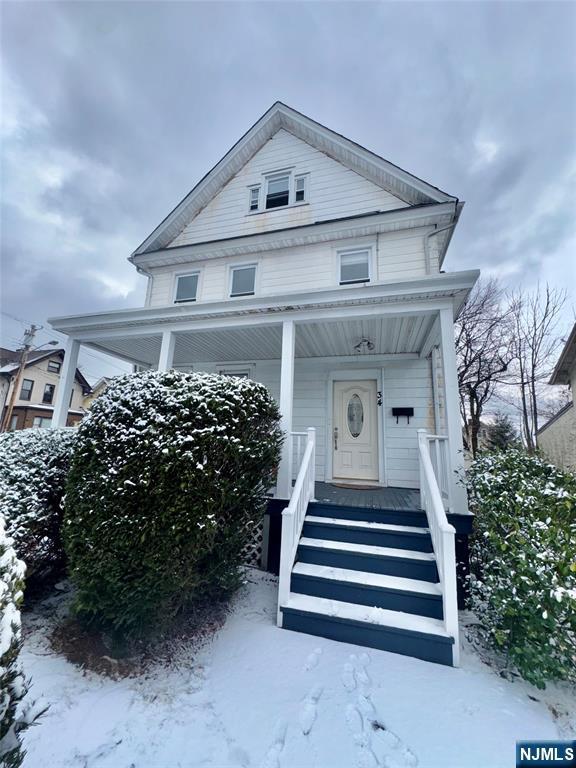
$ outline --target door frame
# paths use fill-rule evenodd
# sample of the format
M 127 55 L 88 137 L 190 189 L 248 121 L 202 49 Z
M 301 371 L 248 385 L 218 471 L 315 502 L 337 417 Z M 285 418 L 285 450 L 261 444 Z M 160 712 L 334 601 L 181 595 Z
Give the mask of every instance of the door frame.
M 329 372 L 327 381 L 326 414 L 326 443 L 325 482 L 333 482 L 333 449 L 332 445 L 333 427 L 333 390 L 335 381 L 356 381 L 375 380 L 377 392 L 382 392 L 382 406 L 376 406 L 378 457 L 378 481 L 374 481 L 376 486 L 386 486 L 386 467 L 384 421 L 385 395 L 383 387 L 383 368 L 372 368 L 370 369 L 353 369 L 333 370 Z

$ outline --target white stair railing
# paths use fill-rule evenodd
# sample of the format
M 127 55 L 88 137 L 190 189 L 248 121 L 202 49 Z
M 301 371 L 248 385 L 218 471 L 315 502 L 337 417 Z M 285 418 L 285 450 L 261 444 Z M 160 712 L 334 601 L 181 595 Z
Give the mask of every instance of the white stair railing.
M 459 639 L 457 593 L 455 544 L 455 529 L 448 521 L 442 496 L 430 454 L 430 442 L 426 430 L 418 430 L 418 438 L 421 504 L 426 513 L 439 575 L 443 602 L 444 624 L 447 633 L 454 638 L 453 655 L 453 666 L 459 666 Z M 442 440 L 436 436 L 432 436 L 433 439 Z
M 445 436 L 426 434 L 426 439 L 428 443 L 429 453 L 437 483 L 441 494 L 445 509 L 449 510 L 451 506 L 450 496 L 448 438 Z
M 315 428 L 309 428 L 306 433 L 307 437 L 306 445 L 288 506 L 282 511 L 281 547 L 279 577 L 277 622 L 278 626 L 282 627 L 282 617 L 281 606 L 287 602 L 290 592 L 291 575 L 306 513 L 309 502 L 314 499 L 315 476 Z

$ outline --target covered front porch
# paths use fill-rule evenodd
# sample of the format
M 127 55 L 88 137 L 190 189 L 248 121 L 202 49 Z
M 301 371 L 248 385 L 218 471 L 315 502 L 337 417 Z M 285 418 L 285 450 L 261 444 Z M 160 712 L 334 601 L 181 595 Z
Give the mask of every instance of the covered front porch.
M 423 280 L 271 298 L 260 297 L 219 302 L 130 310 L 50 320 L 56 329 L 70 336 L 52 425 L 62 426 L 80 345 L 85 345 L 128 361 L 140 368 L 170 369 L 247 376 L 264 384 L 279 403 L 285 439 L 275 495 L 288 500 L 301 462 L 306 429 L 315 428 L 315 478 L 322 483 L 368 486 L 368 490 L 388 488 L 419 489 L 418 429 L 445 438 L 441 456 L 447 480 L 446 505 L 453 512 L 467 513 L 465 493 L 456 477 L 463 464 L 453 333 L 453 317 L 475 279 L 475 272 L 429 277 Z M 356 447 L 369 432 L 368 444 L 360 450 Z

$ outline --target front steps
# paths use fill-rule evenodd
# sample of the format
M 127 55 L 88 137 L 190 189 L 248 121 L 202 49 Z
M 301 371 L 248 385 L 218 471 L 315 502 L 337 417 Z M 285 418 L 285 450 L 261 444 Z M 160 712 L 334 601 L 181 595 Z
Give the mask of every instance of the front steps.
M 281 608 L 283 628 L 397 653 L 452 666 L 454 639 L 446 632 L 443 621 L 443 603 L 434 553 L 425 515 L 421 510 L 400 511 L 331 505 L 313 502 L 309 504 L 291 576 L 290 596 Z

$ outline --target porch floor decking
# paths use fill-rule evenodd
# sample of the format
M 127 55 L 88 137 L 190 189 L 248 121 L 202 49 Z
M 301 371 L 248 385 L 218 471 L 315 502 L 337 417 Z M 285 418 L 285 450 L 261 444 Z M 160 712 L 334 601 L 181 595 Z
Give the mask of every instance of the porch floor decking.
M 351 488 L 338 486 L 332 483 L 315 482 L 315 501 L 322 503 L 343 506 L 349 506 L 386 509 L 402 511 L 420 510 L 420 490 L 397 487 Z

